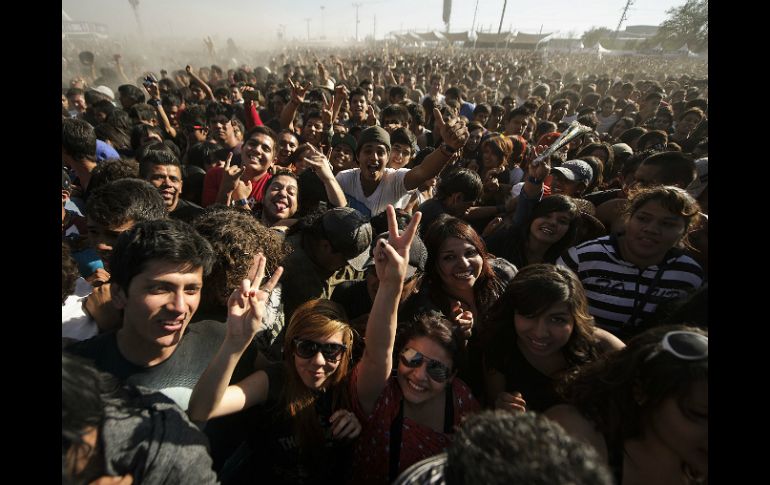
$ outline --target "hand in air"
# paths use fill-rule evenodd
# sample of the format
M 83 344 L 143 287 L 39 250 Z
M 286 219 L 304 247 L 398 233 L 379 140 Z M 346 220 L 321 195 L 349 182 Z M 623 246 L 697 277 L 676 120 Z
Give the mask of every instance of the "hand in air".
M 247 278 L 243 280 L 241 286 L 235 289 L 229 298 L 228 303 L 227 333 L 226 338 L 245 346 L 249 343 L 261 328 L 263 318 L 266 312 L 266 306 L 270 293 L 276 285 L 284 270 L 280 265 L 270 279 L 260 288 L 265 273 L 266 257 L 260 253 L 254 257 L 254 264 Z

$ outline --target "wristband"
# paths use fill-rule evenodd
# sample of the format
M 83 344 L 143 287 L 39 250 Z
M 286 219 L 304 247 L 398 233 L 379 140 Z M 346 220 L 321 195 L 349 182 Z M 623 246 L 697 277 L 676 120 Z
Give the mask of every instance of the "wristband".
M 246 198 L 242 199 L 241 199 L 233 201 L 233 205 L 236 206 L 241 207 L 250 205 L 248 199 L 244 199 Z
M 146 103 L 154 107 L 158 107 L 161 103 L 162 102 L 158 99 L 153 98 L 151 99 Z
M 543 183 L 543 179 L 537 179 L 531 176 L 527 176 L 527 181 L 536 185 L 539 185 Z

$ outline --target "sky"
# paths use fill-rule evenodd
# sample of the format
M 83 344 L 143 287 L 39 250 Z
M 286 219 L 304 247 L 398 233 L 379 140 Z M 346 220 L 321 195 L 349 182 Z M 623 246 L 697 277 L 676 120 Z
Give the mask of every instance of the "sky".
M 184 38 L 210 36 L 217 41 L 232 38 L 239 44 L 255 40 L 276 40 L 279 29 L 284 29 L 286 39 L 324 38 L 339 41 L 349 41 L 356 36 L 356 10 L 352 3 L 360 3 L 358 34 L 360 39 L 373 34 L 380 40 L 390 32 L 446 30 L 442 18 L 443 0 L 277 0 L 139 0 L 137 12 L 145 34 L 161 37 L 169 36 Z M 508 0 L 503 23 L 503 31 L 511 30 L 529 33 L 554 32 L 556 37 L 579 37 L 584 31 L 594 27 L 616 28 L 627 0 Z M 62 0 L 62 9 L 74 20 L 83 20 L 106 24 L 112 36 L 134 34 L 139 30 L 129 0 Z M 474 10 L 478 4 L 474 30 L 497 32 L 505 0 L 453 0 L 450 24 L 451 32 L 471 30 L 474 18 Z M 621 29 L 628 25 L 658 25 L 667 17 L 666 10 L 685 4 L 685 0 L 633 0 Z

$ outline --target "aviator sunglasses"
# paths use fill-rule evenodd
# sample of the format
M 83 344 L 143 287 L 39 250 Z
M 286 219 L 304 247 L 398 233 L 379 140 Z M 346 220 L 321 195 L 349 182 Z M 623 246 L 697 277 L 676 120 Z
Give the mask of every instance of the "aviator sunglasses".
M 304 340 L 297 338 L 293 340 L 295 347 L 295 352 L 300 358 L 307 359 L 314 357 L 319 351 L 327 362 L 337 362 L 343 353 L 347 349 L 346 345 L 334 343 L 320 343 L 309 340 Z
M 697 333 L 686 331 L 672 331 L 665 334 L 660 342 L 645 360 L 646 362 L 654 358 L 664 351 L 669 353 L 682 360 L 699 360 L 708 358 L 708 337 Z
M 409 368 L 417 368 L 421 366 L 423 362 L 427 362 L 426 371 L 430 378 L 439 383 L 444 383 L 451 377 L 451 370 L 444 364 L 436 360 L 431 359 L 412 349 L 406 348 L 400 355 L 401 364 Z

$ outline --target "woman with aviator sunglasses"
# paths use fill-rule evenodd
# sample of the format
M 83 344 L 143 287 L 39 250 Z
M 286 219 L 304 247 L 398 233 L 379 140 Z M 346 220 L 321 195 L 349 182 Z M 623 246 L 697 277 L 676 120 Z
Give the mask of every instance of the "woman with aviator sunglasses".
M 259 405 L 250 416 L 253 427 L 247 439 L 248 454 L 232 473 L 229 483 L 327 483 L 332 480 L 344 479 L 348 472 L 352 449 L 351 440 L 359 435 L 362 426 L 350 410 L 347 381 L 350 368 L 353 334 L 342 308 L 329 300 L 310 300 L 296 309 L 286 329 L 284 344 L 284 361 L 255 372 L 236 384 L 229 385 L 236 365 L 262 325 L 266 301 L 282 272 L 281 266 L 261 291 L 258 287 L 264 273 L 264 257 L 259 254 L 255 279 L 244 280 L 243 286 L 231 296 L 227 333 L 219 351 L 196 385 L 190 400 L 189 415 L 195 422 L 238 412 Z M 245 306 L 239 303 L 238 298 L 249 298 Z
M 553 407 L 544 414 L 561 424 L 570 434 L 591 444 L 607 462 L 614 474 L 618 485 L 642 483 L 669 484 L 691 484 L 706 483 L 708 476 L 708 334 L 700 329 L 678 325 L 653 328 L 630 340 L 627 347 L 585 367 L 577 374 L 564 383 L 562 390 L 568 404 Z
M 389 233 L 387 240 L 379 240 L 373 253 L 379 284 L 366 329 L 366 349 L 351 378 L 351 392 L 354 412 L 364 424 L 364 430 L 356 445 L 353 467 L 353 483 L 390 483 L 405 469 L 413 463 L 443 451 L 449 443 L 454 426 L 458 424 L 463 416 L 480 408 L 467 386 L 455 377 L 455 366 L 461 343 L 455 324 L 435 314 L 423 316 L 404 326 L 400 335 L 398 352 L 394 353 L 397 323 L 397 312 L 408 264 L 410 247 L 422 214 L 417 212 L 403 232 L 398 231 L 394 208 L 387 206 Z M 397 360 L 397 376 L 391 376 L 394 355 Z

